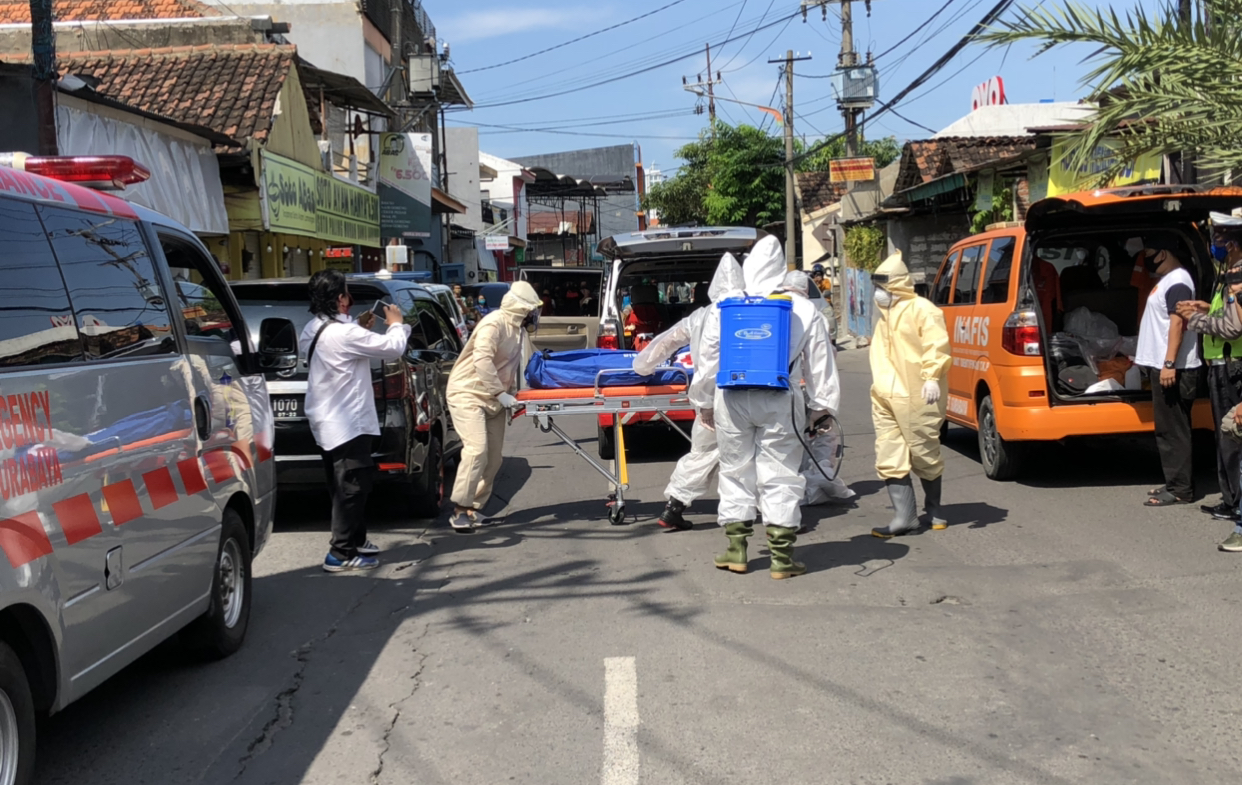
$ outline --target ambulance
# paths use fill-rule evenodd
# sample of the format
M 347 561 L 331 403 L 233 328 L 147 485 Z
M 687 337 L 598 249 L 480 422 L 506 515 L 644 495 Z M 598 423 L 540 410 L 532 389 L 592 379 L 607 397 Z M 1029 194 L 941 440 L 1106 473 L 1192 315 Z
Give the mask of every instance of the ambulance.
M 240 648 L 247 630 L 251 605 L 251 561 L 269 539 L 274 509 L 273 423 L 263 371 L 296 367 L 296 334 L 288 320 L 264 320 L 253 346 L 239 309 L 213 257 L 192 233 L 168 218 L 102 191 L 140 182 L 150 175 L 141 165 L 125 157 L 61 158 L 0 155 L 0 785 L 23 785 L 33 779 L 36 717 L 60 711 L 168 637 L 179 633 L 187 645 L 209 657 L 226 657 Z
M 1198 299 L 1209 300 L 1216 276 L 1205 233 L 1210 211 L 1227 213 L 1242 205 L 1242 189 L 1173 185 L 1104 189 L 1049 198 L 1032 205 L 1024 221 L 995 225 L 952 246 L 942 263 L 929 297 L 942 309 L 950 337 L 952 359 L 948 382 L 947 420 L 977 432 L 983 469 L 990 479 L 1012 479 L 1019 475 L 1032 444 L 1076 437 L 1153 432 L 1152 393 L 1130 361 L 1150 284 L 1140 265 L 1144 250 L 1157 240 L 1176 245 L 1195 282 Z M 1196 400 L 1192 416 L 1197 429 L 1213 429 L 1209 400 Z

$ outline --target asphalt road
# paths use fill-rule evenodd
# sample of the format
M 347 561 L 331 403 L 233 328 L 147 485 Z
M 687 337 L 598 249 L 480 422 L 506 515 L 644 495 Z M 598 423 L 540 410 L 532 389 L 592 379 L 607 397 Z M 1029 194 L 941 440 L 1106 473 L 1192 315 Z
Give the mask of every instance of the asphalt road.
M 889 516 L 883 488 L 873 475 L 865 350 L 841 354 L 849 451 L 843 474 L 860 496 L 855 507 L 806 508 L 813 531 L 799 540 L 799 556 L 813 571 L 797 580 L 772 582 L 752 540 L 752 574 L 734 575 L 713 570 L 711 557 L 726 544 L 707 502 L 694 506 L 695 531 L 669 534 L 652 524 L 679 440 L 671 434 L 632 438 L 633 525 L 612 528 L 605 519 L 603 481 L 561 444 L 524 421 L 511 428 L 500 489 L 509 513 L 504 526 L 472 536 L 454 535 L 436 522 L 403 520 L 398 511 L 377 503 L 372 537 L 386 548 L 381 571 L 368 576 L 328 576 L 318 569 L 326 544 L 325 498 L 284 499 L 275 539 L 255 564 L 254 608 L 246 647 L 228 662 L 188 662 L 174 644 L 162 647 L 40 728 L 38 784 L 260 783 L 817 783 L 975 785 L 1021 783 L 1233 783 L 1238 777 L 1242 706 L 1234 664 L 1242 637 L 1238 557 L 1214 550 L 1228 530 L 1191 507 L 1144 509 L 1144 489 L 1160 482 L 1155 448 L 1143 438 L 1045 448 L 1022 483 L 993 483 L 982 475 L 972 434 L 955 428 L 947 439 L 949 529 L 883 543 L 867 533 Z M 594 422 L 564 418 L 566 427 L 594 447 Z M 1205 465 L 1200 489 L 1214 484 Z

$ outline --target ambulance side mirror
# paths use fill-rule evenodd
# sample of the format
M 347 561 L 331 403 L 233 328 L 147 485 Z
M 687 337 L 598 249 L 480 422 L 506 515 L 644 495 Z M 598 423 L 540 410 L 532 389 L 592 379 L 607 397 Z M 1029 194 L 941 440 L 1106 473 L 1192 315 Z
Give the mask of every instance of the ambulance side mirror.
M 297 333 L 292 321 L 282 318 L 264 318 L 260 327 L 258 352 L 260 368 L 264 372 L 289 370 L 297 368 L 299 358 Z

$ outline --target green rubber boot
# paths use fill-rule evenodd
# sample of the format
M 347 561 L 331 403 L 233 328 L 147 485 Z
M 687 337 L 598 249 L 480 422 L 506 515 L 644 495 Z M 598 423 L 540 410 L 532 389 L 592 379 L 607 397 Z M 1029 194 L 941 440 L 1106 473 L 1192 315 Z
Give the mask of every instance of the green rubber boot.
M 724 554 L 715 557 L 715 565 L 718 569 L 722 569 L 738 573 L 746 573 L 748 569 L 747 558 L 747 540 L 754 534 L 753 522 L 748 521 L 744 522 L 734 522 L 726 524 L 724 528 L 730 544 L 727 550 Z
M 804 564 L 793 561 L 793 551 L 797 536 L 796 529 L 770 525 L 766 527 L 769 550 L 771 555 L 770 572 L 771 579 L 782 580 L 803 575 L 808 571 Z

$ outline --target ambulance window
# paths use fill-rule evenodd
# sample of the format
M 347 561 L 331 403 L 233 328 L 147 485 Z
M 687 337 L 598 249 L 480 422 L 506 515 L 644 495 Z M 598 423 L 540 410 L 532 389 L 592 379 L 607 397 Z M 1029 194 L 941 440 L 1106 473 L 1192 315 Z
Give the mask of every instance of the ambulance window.
M 62 277 L 32 205 L 14 200 L 0 200 L 0 247 L 5 251 L 0 256 L 0 278 L 5 284 L 0 290 L 0 368 L 81 361 L 83 357 L 81 340 L 74 323 L 73 313 Z
M 944 265 L 941 273 L 941 277 L 937 280 L 935 290 L 933 294 L 933 302 L 938 305 L 945 305 L 949 304 L 950 296 L 952 289 L 952 283 L 960 252 L 955 252 L 950 256 L 948 260 Z
M 161 236 L 160 241 L 172 277 L 175 294 L 175 306 L 183 321 L 187 337 L 192 347 L 197 344 L 211 354 L 223 353 L 226 347 L 231 354 L 234 350 L 233 343 L 240 340 L 227 304 L 229 297 L 226 286 L 216 271 L 211 269 L 216 263 L 190 244 L 178 238 Z
M 177 352 L 166 300 L 138 223 L 134 221 L 49 207 L 40 207 L 39 211 L 69 292 L 87 360 L 98 360 L 169 354 Z
M 957 305 L 966 304 L 974 304 L 977 299 L 977 292 L 979 275 L 984 248 L 983 244 L 967 248 L 963 252 L 955 286 L 955 293 L 953 304 Z
M 1013 237 L 1005 237 L 994 240 L 989 250 L 987 268 L 987 280 L 980 296 L 980 302 L 985 304 L 1006 303 L 1008 298 L 1015 242 Z

